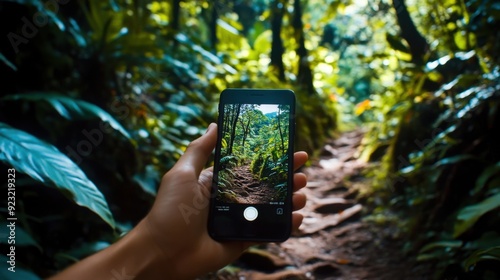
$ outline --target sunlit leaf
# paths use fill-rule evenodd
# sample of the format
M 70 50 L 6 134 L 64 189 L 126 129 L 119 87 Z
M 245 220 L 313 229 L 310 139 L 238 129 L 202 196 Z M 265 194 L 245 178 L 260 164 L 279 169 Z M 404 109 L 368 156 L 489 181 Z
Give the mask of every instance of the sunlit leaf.
M 192 107 L 184 105 L 176 104 L 168 102 L 168 103 L 165 104 L 165 107 L 174 112 L 176 112 L 180 115 L 186 117 L 197 117 L 198 115 L 194 109 Z
M 454 164 L 463 161 L 468 160 L 477 159 L 477 157 L 467 154 L 462 154 L 458 155 L 441 159 L 434 164 L 434 167 L 439 167 L 445 165 Z
M 191 40 L 184 34 L 182 33 L 178 33 L 175 37 L 176 40 L 190 47 L 195 51 L 201 55 L 205 59 L 215 64 L 219 64 L 221 63 L 221 59 L 217 56 L 206 50 L 200 46 L 196 44 Z
M 461 209 L 458 214 L 454 229 L 454 237 L 459 236 L 471 228 L 480 217 L 489 212 L 499 207 L 500 207 L 500 193 L 497 193 L 478 203 L 473 205 L 467 206 Z
M 359 116 L 360 115 L 366 110 L 370 108 L 371 108 L 371 104 L 370 100 L 367 99 L 363 101 L 357 104 L 356 103 L 355 110 L 355 114 Z
M 88 102 L 71 98 L 66 96 L 50 93 L 28 93 L 24 94 L 9 95 L 3 98 L 6 100 L 18 100 L 39 101 L 43 101 L 48 103 L 63 117 L 69 120 L 83 120 L 97 118 L 104 122 L 107 122 L 113 128 L 118 131 L 124 136 L 130 140 L 130 135 L 121 124 L 108 113 L 99 107 Z
M 272 33 L 271 29 L 263 32 L 255 39 L 254 44 L 254 48 L 256 52 L 265 54 L 268 53 L 271 48 L 271 43 Z
M 77 21 L 72 18 L 70 18 L 69 21 L 69 33 L 74 36 L 73 37 L 78 46 L 83 47 L 87 46 L 87 39 L 83 33 L 82 32 Z
M 37 11 L 38 11 L 49 17 L 52 21 L 61 31 L 65 31 L 65 25 L 57 15 L 58 12 L 61 6 L 56 3 L 55 5 L 46 5 L 46 2 L 34 0 L 6 0 L 8 1 L 26 5 L 31 5 L 35 7 Z M 58 9 L 56 10 L 51 10 L 53 9 Z
M 64 194 L 68 196 L 78 204 L 89 209 L 98 215 L 113 228 L 115 227 L 114 220 L 107 203 L 103 195 L 94 184 L 74 162 L 55 147 L 25 132 L 11 127 L 5 124 L 0 122 L 0 161 L 14 168 L 19 172 L 25 173 L 34 179 L 47 185 L 54 186 Z
M 474 33 L 461 30 L 461 31 L 456 32 L 454 35 L 454 40 L 457 47 L 462 50 L 469 50 L 470 48 L 475 46 L 476 42 L 476 38 Z

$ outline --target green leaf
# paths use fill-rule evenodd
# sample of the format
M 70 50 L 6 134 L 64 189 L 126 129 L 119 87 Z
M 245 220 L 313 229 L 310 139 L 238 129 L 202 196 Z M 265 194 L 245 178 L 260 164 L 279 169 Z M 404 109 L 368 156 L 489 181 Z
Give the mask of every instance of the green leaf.
M 153 165 L 147 165 L 142 173 L 137 174 L 133 176 L 133 180 L 139 184 L 145 192 L 146 192 L 154 196 L 155 195 L 157 194 L 157 190 L 158 180 L 161 176 L 158 171 L 157 171 Z
M 477 239 L 467 242 L 463 248 L 465 250 L 482 250 L 487 249 L 493 247 L 500 246 L 500 235 L 497 233 L 493 231 L 489 231 L 482 234 L 482 236 L 478 239 Z
M 222 62 L 220 58 L 219 57 L 204 49 L 200 46 L 191 41 L 186 35 L 182 33 L 177 33 L 179 34 L 175 35 L 175 39 L 179 42 L 187 46 L 192 48 L 195 52 L 199 53 L 204 59 L 209 61 L 212 63 L 217 64 L 221 64 Z
M 500 174 L 500 162 L 497 162 L 497 163 L 486 168 L 483 172 L 478 178 L 476 182 L 475 188 L 472 190 L 472 194 L 474 195 L 478 193 L 483 189 L 493 176 Z
M 83 48 L 87 46 L 87 40 L 84 34 L 80 28 L 77 21 L 72 18 L 68 18 L 69 26 L 68 30 L 71 35 L 73 35 L 73 37 L 75 41 L 79 47 Z
M 421 253 L 429 252 L 430 251 L 437 248 L 458 248 L 462 246 L 462 241 L 458 240 L 443 240 L 441 241 L 433 242 L 428 244 L 421 249 L 420 252 Z
M 467 154 L 462 154 L 458 155 L 442 159 L 436 162 L 433 166 L 435 167 L 439 167 L 445 165 L 454 164 L 462 161 L 474 159 L 477 159 L 477 157 Z
M 6 65 L 15 71 L 17 71 L 17 67 L 11 62 L 1 53 L 0 54 L 0 61 L 4 62 Z
M 469 48 L 474 47 L 476 43 L 476 39 L 475 34 L 471 32 L 467 32 L 463 30 L 460 30 L 454 34 L 454 41 L 457 47 L 462 50 L 469 50 Z
M 401 37 L 393 35 L 389 33 L 386 33 L 386 39 L 389 44 L 394 50 L 398 50 L 403 52 L 406 53 L 410 53 L 409 47 L 406 45 L 405 44 Z
M 93 118 L 98 118 L 103 122 L 107 122 L 113 128 L 119 132 L 128 139 L 131 138 L 130 134 L 126 131 L 124 127 L 108 113 L 99 107 L 88 102 L 53 93 L 28 93 L 24 94 L 19 94 L 6 96 L 2 99 L 9 100 L 20 100 L 37 101 L 35 102 L 43 101 L 47 102 L 63 117 L 69 120 L 85 120 Z
M 500 193 L 498 193 L 476 204 L 465 207 L 460 210 L 458 214 L 454 229 L 454 237 L 459 236 L 473 226 L 478 219 L 482 216 L 488 212 L 500 207 Z
M 469 271 L 471 267 L 475 266 L 478 262 L 485 260 L 495 260 L 500 262 L 500 246 L 496 246 L 496 247 L 489 248 L 485 250 L 480 250 L 476 251 L 467 258 L 464 262 L 464 266 L 467 272 L 468 271 Z
M 37 11 L 42 13 L 48 16 L 52 21 L 61 31 L 65 31 L 65 25 L 57 15 L 57 11 L 61 8 L 58 2 L 53 2 L 58 6 L 54 7 L 54 5 L 47 5 L 52 9 L 47 9 L 45 4 L 46 2 L 34 0 L 8 0 L 8 1 L 17 3 L 23 5 L 30 5 L 35 7 Z M 53 7 L 54 8 L 58 9 L 56 11 L 52 11 Z
M 92 181 L 87 178 L 85 174 L 74 162 L 55 147 L 25 132 L 11 127 L 4 123 L 0 123 L 0 160 L 16 169 L 18 172 L 22 172 L 47 185 L 53 185 L 66 195 L 69 195 L 77 204 L 89 209 L 98 215 L 114 229 L 115 223 L 106 201 L 103 195 L 97 188 Z

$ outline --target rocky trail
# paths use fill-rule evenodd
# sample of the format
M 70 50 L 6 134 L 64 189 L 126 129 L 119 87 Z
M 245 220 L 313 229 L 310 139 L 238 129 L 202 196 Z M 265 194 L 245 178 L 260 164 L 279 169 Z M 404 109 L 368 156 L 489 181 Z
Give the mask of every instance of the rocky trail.
M 234 264 L 205 279 L 343 279 L 347 280 L 366 279 L 427 279 L 424 268 L 413 263 L 402 255 L 403 242 L 395 238 L 396 228 L 377 226 L 362 219 L 370 213 L 370 209 L 355 199 L 360 188 L 370 182 L 362 176 L 362 171 L 367 165 L 356 158 L 363 134 L 360 130 L 344 133 L 338 138 L 326 144 L 320 159 L 302 170 L 308 177 L 308 184 L 304 191 L 309 198 L 305 208 L 300 211 L 305 216 L 301 227 L 284 243 L 271 243 L 254 247 L 245 252 Z
M 258 204 L 269 203 L 271 199 L 275 196 L 275 191 L 270 187 L 264 186 L 256 179 L 253 176 L 248 165 L 235 167 L 233 171 L 236 175 L 234 180 L 234 184 L 238 186 L 243 186 L 240 188 L 236 188 L 232 189 L 237 195 L 238 203 L 251 204 Z

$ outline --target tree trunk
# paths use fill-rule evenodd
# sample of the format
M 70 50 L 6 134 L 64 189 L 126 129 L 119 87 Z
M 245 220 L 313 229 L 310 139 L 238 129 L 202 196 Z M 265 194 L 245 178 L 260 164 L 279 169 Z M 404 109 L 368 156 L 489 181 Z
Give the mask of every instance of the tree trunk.
M 230 142 L 229 144 L 228 155 L 232 155 L 233 151 L 233 147 L 235 136 L 237 122 L 240 112 L 241 104 L 237 104 L 239 105 L 234 105 L 236 110 L 233 115 L 234 116 L 233 119 L 231 130 Z
M 299 55 L 298 67 L 297 80 L 299 84 L 303 86 L 310 95 L 316 93 L 313 84 L 313 77 L 308 59 L 308 52 L 305 46 L 305 41 L 303 28 L 302 15 L 302 9 L 300 0 L 294 0 L 294 15 L 292 23 L 295 31 L 295 39 L 298 44 L 298 48 L 296 50 L 298 57 Z
M 222 137 L 224 137 L 226 132 L 229 130 L 230 116 L 231 118 L 229 106 L 228 105 L 224 105 L 223 111 L 224 111 L 223 125 L 222 128 Z
M 284 47 L 283 42 L 281 38 L 282 20 L 284 15 L 284 11 L 285 5 L 279 0 L 273 0 L 271 3 L 271 22 L 272 38 L 271 61 L 271 65 L 275 67 L 278 72 L 278 77 L 280 81 L 285 81 L 285 71 L 282 57 L 284 52 Z
M 218 1 L 213 1 L 210 19 L 209 25 L 210 35 L 210 46 L 215 53 L 218 40 L 217 37 L 217 29 L 218 9 Z
M 245 125 L 242 120 L 242 124 L 243 131 L 242 144 L 242 152 L 244 152 L 245 148 L 245 143 L 249 133 L 250 124 L 252 120 L 250 116 L 246 124 Z
M 399 25 L 401 29 L 401 36 L 406 40 L 409 45 L 412 57 L 412 61 L 421 66 L 424 62 L 424 55 L 429 51 L 429 46 L 427 42 L 424 37 L 420 34 L 412 20 L 405 4 L 404 0 L 393 0 L 393 6 L 396 11 L 397 19 Z
M 278 112 L 277 117 L 278 125 L 279 135 L 280 133 L 281 146 L 283 154 L 285 154 L 286 153 L 285 148 L 282 129 L 281 126 L 281 110 L 278 105 Z
M 180 0 L 173 0 L 172 7 L 172 25 L 171 25 L 174 32 L 177 31 L 178 31 L 180 24 Z

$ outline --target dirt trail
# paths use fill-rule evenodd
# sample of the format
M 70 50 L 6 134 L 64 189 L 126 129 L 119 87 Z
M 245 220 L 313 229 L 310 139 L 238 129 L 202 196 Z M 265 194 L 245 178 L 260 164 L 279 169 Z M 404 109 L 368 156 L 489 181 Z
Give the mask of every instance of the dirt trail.
M 326 144 L 319 160 L 303 170 L 308 176 L 308 184 L 304 191 L 308 197 L 308 202 L 301 212 L 304 216 L 303 225 L 286 242 L 279 244 L 271 243 L 252 248 L 243 254 L 234 265 L 237 269 L 224 269 L 204 279 L 352 279 L 428 279 L 423 267 L 416 267 L 402 253 L 403 242 L 395 237 L 398 231 L 396 228 L 376 226 L 361 219 L 369 213 L 369 209 L 356 200 L 358 187 L 370 184 L 363 176 L 362 171 L 367 165 L 356 158 L 363 133 L 360 131 L 351 131 L 343 134 L 337 139 Z
M 265 203 L 269 203 L 275 195 L 275 191 L 271 187 L 263 185 L 256 179 L 253 176 L 248 165 L 245 165 L 234 168 L 233 171 L 235 174 L 234 185 L 242 187 L 234 188 L 233 191 L 237 194 L 238 203 L 260 204 Z

